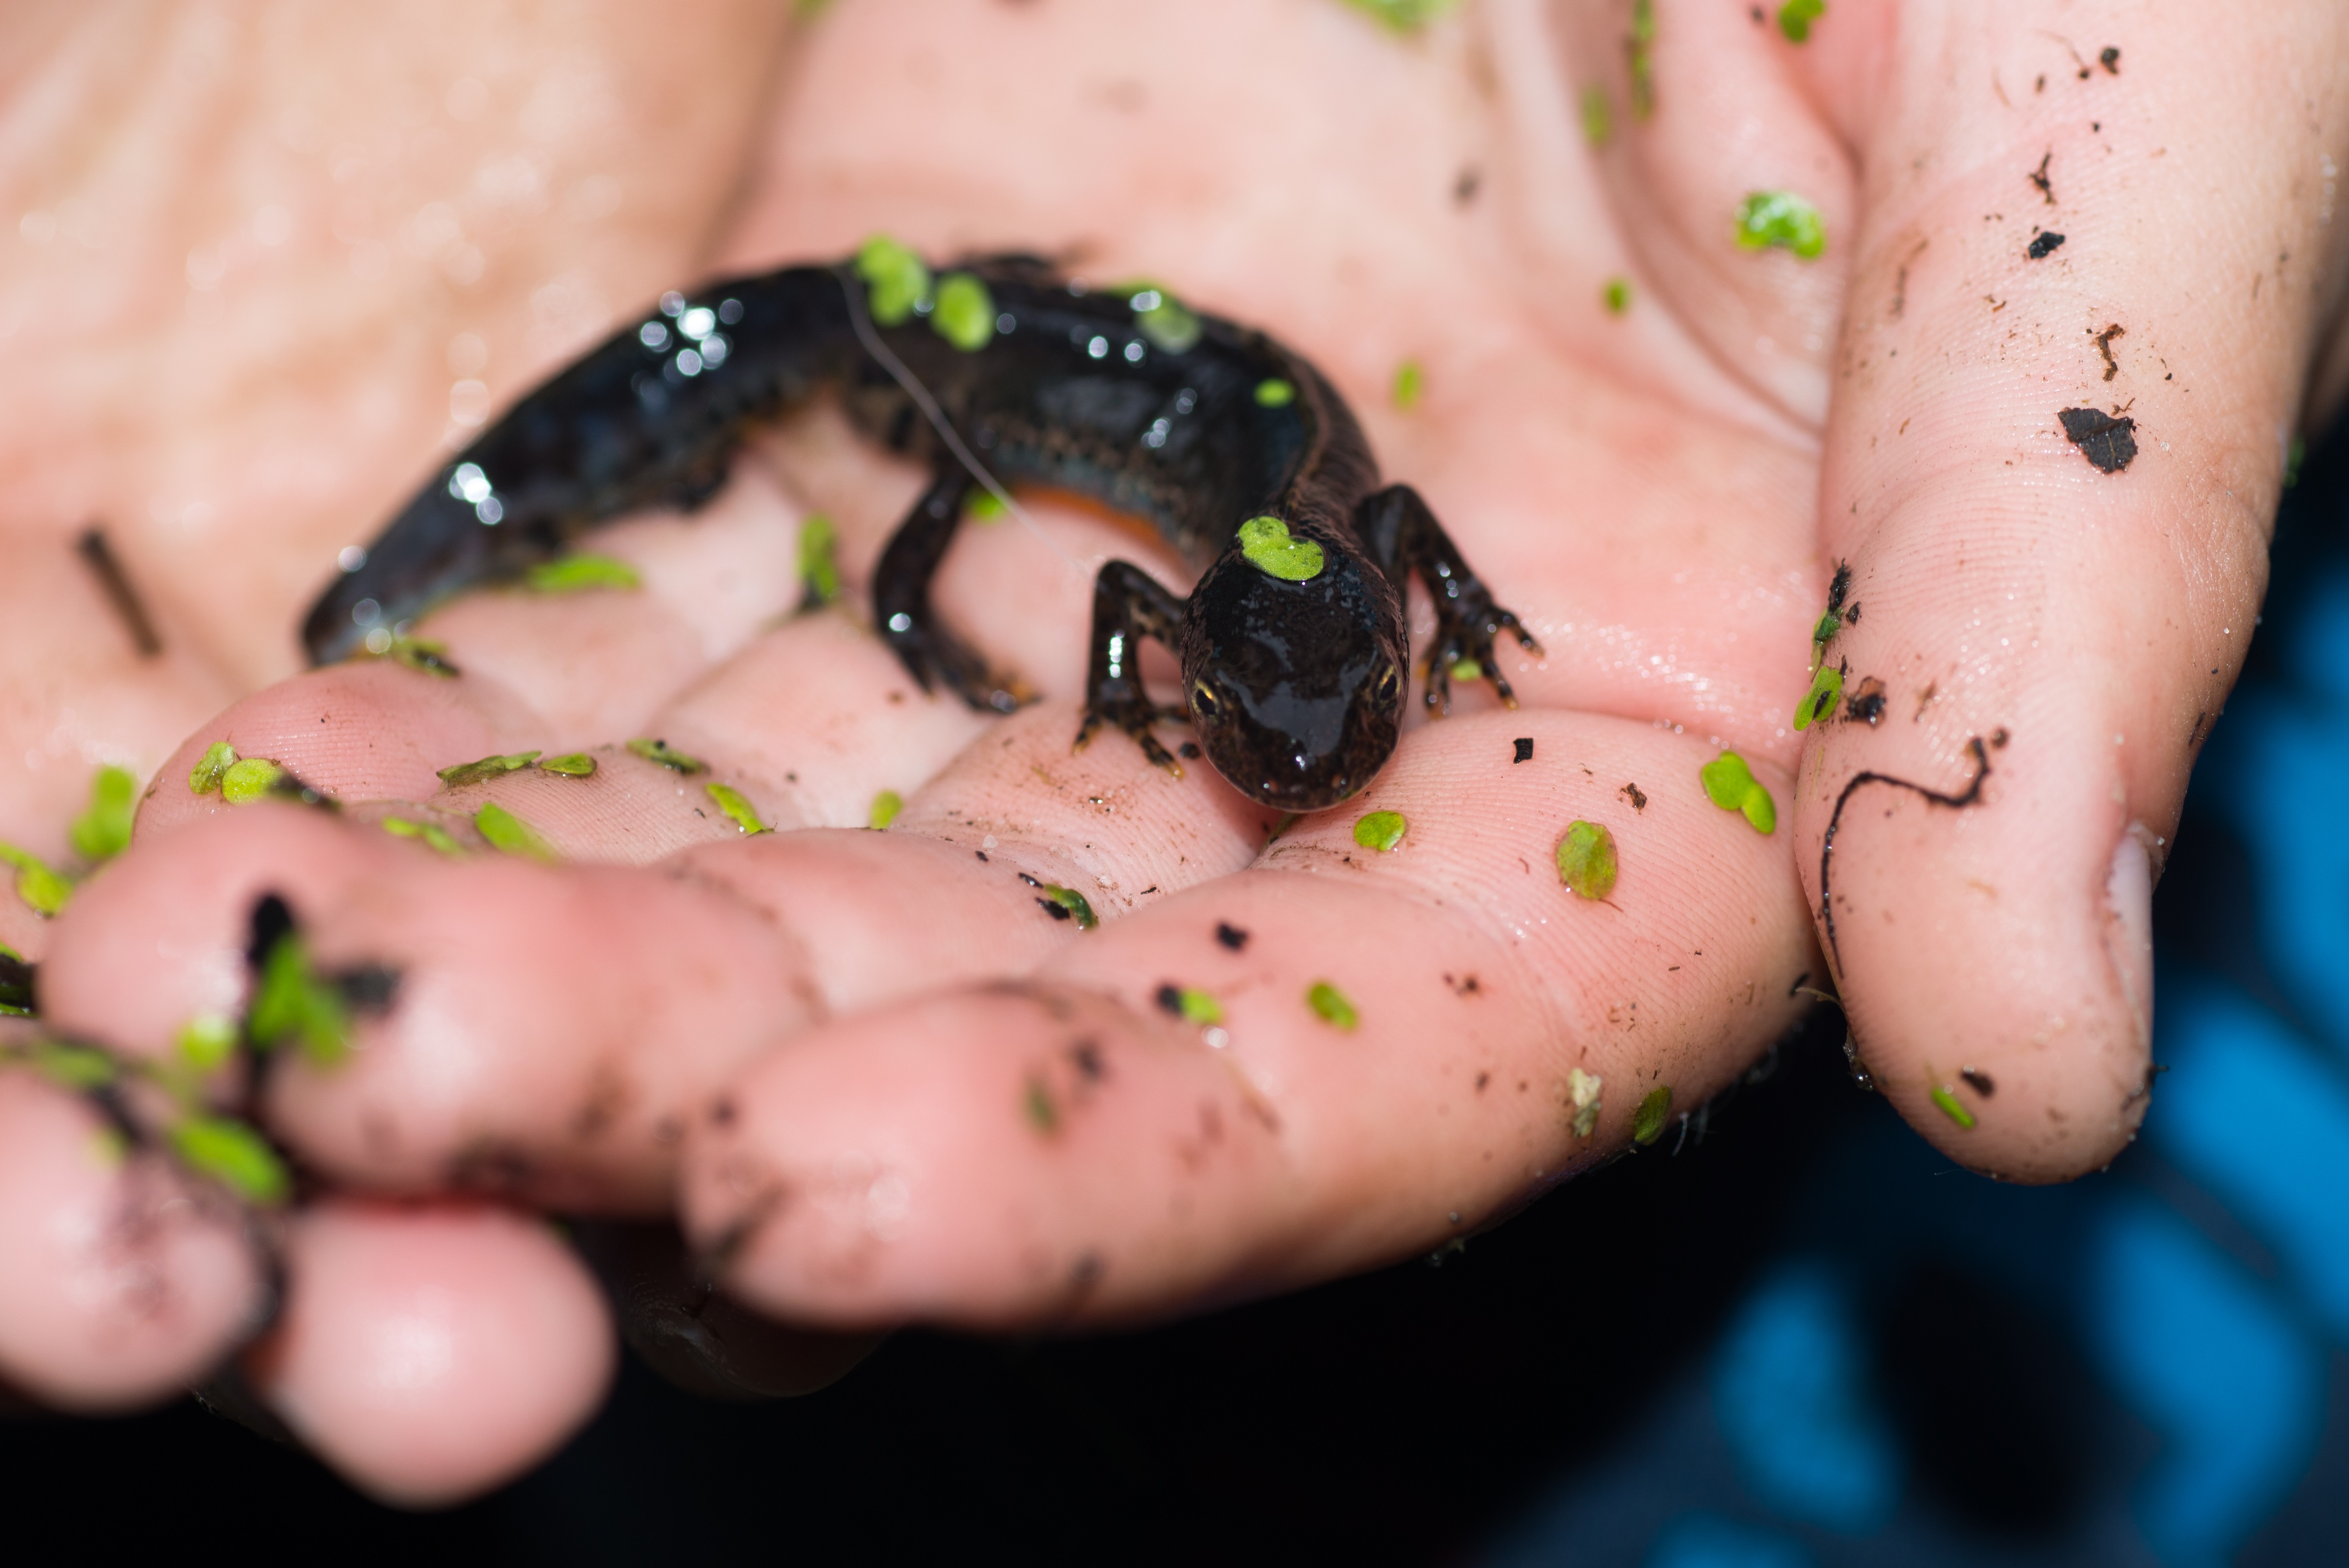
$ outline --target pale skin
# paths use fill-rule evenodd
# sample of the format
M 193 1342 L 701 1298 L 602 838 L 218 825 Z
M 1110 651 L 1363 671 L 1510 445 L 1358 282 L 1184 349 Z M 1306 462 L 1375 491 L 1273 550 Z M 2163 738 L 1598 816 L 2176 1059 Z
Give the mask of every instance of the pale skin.
M 855 1331 L 916 1320 L 1008 1330 L 1135 1323 L 1309 1283 L 1442 1245 L 1624 1146 L 1652 1088 L 1692 1109 L 1831 988 L 1883 1092 L 1951 1159 L 2013 1181 L 2063 1181 L 2108 1162 L 2147 1112 L 2150 892 L 2193 756 L 2249 643 L 2288 435 L 2333 406 L 2341 257 L 2332 214 L 2349 49 L 2338 7 L 1836 5 L 1798 49 L 1736 5 L 1659 5 L 1652 117 L 1631 113 L 1623 7 L 1487 0 L 1405 42 L 1330 0 L 1134 6 L 846 0 L 789 44 L 766 7 L 366 28 L 338 18 L 155 32 L 78 10 L 10 20 L 0 205 L 28 218 L 0 286 L 1 494 L 0 839 L 55 858 L 96 763 L 153 778 L 135 846 L 54 922 L 0 906 L 0 939 L 37 960 L 55 1026 L 153 1055 L 193 1016 L 238 1008 L 252 903 L 277 891 L 325 962 L 398 967 L 402 989 L 347 1067 L 280 1073 L 264 1119 L 325 1191 L 288 1228 L 286 1312 L 241 1362 L 259 1395 L 356 1484 L 409 1503 L 455 1500 L 534 1463 L 591 1411 L 612 1364 L 612 1333 L 581 1267 L 526 1211 L 678 1216 L 740 1302 L 798 1324 Z M 630 520 L 595 543 L 641 568 L 638 592 L 472 597 L 425 624 L 464 675 L 448 681 L 378 662 L 301 675 L 291 631 L 317 584 L 470 428 L 667 286 L 843 251 L 884 229 L 926 251 L 1030 248 L 1100 281 L 1146 275 L 1303 349 L 1355 404 L 1388 476 L 1414 483 L 1547 652 L 1504 657 L 1521 710 L 1477 692 L 1416 728 L 1366 796 L 1284 832 L 1200 765 L 1172 780 L 1113 735 L 1071 755 L 1091 572 L 1114 553 L 1185 584 L 1164 548 L 1091 510 L 1031 497 L 1039 524 L 968 530 L 940 583 L 944 614 L 1044 696 L 1008 721 L 922 696 L 856 620 L 868 571 L 921 480 L 820 413 L 761 440 L 703 515 Z M 0 1082 L 1 1372 L 47 1401 L 95 1410 L 160 1398 L 238 1349 L 262 1277 L 234 1207 L 150 1161 L 107 1162 L 83 1106 L 20 1073 Z M 381 830 L 373 800 L 471 810 L 495 799 L 575 863 L 446 858 Z M 1791 727 L 1836 562 L 1862 611 L 1828 650 L 1885 691 L 1879 717 Z M 221 738 L 353 802 L 344 818 L 191 795 L 189 769 Z M 1829 239 L 1816 261 L 1733 245 L 1739 201 L 1771 188 L 1815 201 Z M 797 521 L 817 509 L 840 523 L 848 606 L 790 621 Z M 142 661 L 68 545 L 99 518 L 166 643 Z M 1868 770 L 1966 799 L 1979 738 L 1992 774 L 1965 808 L 1864 785 L 1837 829 L 1832 957 L 1821 951 L 1821 845 L 1846 785 Z M 437 768 L 523 749 L 596 751 L 597 774 L 440 788 Z M 1578 818 L 1610 828 L 1622 870 L 1605 903 L 1561 888 L 1550 856 Z M 1772 836 L 1704 799 L 1697 770 L 1731 747 L 1777 799 Z M 2100 474 L 2056 425 L 2069 407 L 2127 408 L 2139 455 Z M 1019 873 L 1084 892 L 1101 928 L 1051 919 Z M 733 784 L 778 831 L 746 841 L 701 789 Z M 1216 996 L 1218 1034 L 1154 1004 L 1166 982 Z M 710 763 L 684 778 L 616 748 L 647 735 Z M 1608 144 L 1586 143 L 1578 99 L 1596 83 L 1613 105 Z M 1354 843 L 1370 810 L 1409 819 L 1394 853 Z M 1360 1014 L 1346 1032 L 1305 1005 L 1326 979 Z M 1590 1135 L 1573 1130 L 1576 1072 L 1603 1086 Z M 1404 359 L 1425 370 L 1417 407 L 1387 396 Z M 882 789 L 907 801 L 885 834 L 863 828 Z

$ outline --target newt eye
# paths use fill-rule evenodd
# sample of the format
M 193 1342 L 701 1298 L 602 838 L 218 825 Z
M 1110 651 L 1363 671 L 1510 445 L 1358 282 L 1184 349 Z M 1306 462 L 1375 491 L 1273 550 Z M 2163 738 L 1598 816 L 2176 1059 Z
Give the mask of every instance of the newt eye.
M 1220 700 L 1205 681 L 1195 682 L 1191 701 L 1193 712 L 1201 717 L 1213 718 L 1220 709 Z
M 1399 671 L 1395 665 L 1388 665 L 1378 678 L 1374 687 L 1374 697 L 1382 704 L 1394 700 L 1399 686 Z

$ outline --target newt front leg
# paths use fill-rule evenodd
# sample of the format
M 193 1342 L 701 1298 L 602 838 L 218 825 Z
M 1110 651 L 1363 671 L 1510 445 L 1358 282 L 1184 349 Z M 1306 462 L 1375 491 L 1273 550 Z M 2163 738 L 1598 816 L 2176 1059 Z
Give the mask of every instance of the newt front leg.
M 1523 647 L 1539 656 L 1544 650 L 1514 613 L 1499 605 L 1443 529 L 1423 498 L 1408 485 L 1396 484 L 1365 498 L 1356 513 L 1356 526 L 1369 554 L 1387 573 L 1401 597 L 1410 573 L 1417 570 L 1433 599 L 1438 624 L 1427 655 L 1426 706 L 1448 714 L 1453 668 L 1461 662 L 1474 662 L 1507 707 L 1517 707 L 1511 686 L 1500 672 L 1494 647 L 1503 632 L 1512 633 Z

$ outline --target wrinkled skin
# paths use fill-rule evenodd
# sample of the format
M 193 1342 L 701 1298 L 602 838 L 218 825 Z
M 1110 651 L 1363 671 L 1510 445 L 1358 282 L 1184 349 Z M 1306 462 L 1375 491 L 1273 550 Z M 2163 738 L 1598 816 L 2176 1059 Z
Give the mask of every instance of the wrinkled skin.
M 808 1325 L 861 1331 L 916 1317 L 999 1329 L 1137 1321 L 1308 1283 L 1437 1245 L 1620 1146 L 1654 1086 L 1692 1108 L 1779 1034 L 1827 970 L 1815 936 L 1822 841 L 1847 781 L 1869 769 L 1961 796 L 1979 736 L 1992 773 L 1968 809 L 1864 786 L 1837 826 L 1835 975 L 1868 1065 L 1920 1132 L 1971 1169 L 2050 1181 L 2106 1163 L 2147 1111 L 2150 892 L 2192 758 L 2249 641 L 2288 433 L 2333 401 L 2344 17 L 2336 5 L 2134 7 L 2085 38 L 2067 8 L 1838 3 L 1799 51 L 1734 7 L 1660 3 L 1652 119 L 1627 113 L 1622 7 L 1487 0 L 1405 42 L 1330 0 L 1206 0 L 1185 6 L 846 0 L 786 47 L 766 7 L 708 5 L 698 15 L 254 13 L 221 23 L 81 7 L 13 10 L 0 37 L 0 182 L 23 222 L 0 284 L 0 838 L 53 856 L 98 760 L 159 776 L 134 848 L 54 923 L 0 911 L 59 1023 L 143 1052 L 239 996 L 243 921 L 261 889 L 285 895 L 325 960 L 401 967 L 401 998 L 346 1069 L 280 1075 L 270 1125 L 343 1199 L 294 1224 L 286 1316 L 242 1362 L 258 1396 L 357 1484 L 412 1503 L 464 1496 L 544 1454 L 595 1403 L 612 1343 L 570 1253 L 455 1194 L 683 1220 L 741 1303 Z M 1548 653 L 1503 661 L 1526 707 L 1415 724 L 1367 794 L 1285 833 L 1200 769 L 1173 782 L 1113 738 L 1070 757 L 1091 572 L 1115 552 L 1183 583 L 1174 562 L 1104 517 L 1038 499 L 1047 544 L 1012 526 L 968 531 L 940 578 L 941 611 L 1045 695 L 1007 721 L 921 696 L 845 613 L 768 624 L 793 598 L 792 524 L 810 507 L 838 520 L 852 598 L 919 482 L 819 418 L 763 441 L 704 516 L 625 522 L 603 545 L 642 568 L 639 593 L 470 599 L 435 618 L 461 680 L 366 665 L 295 676 L 293 626 L 326 573 L 474 421 L 657 290 L 700 274 L 839 253 L 884 227 L 925 250 L 1037 247 L 1102 278 L 1146 275 L 1297 345 L 1354 401 L 1387 474 L 1414 483 Z M 163 1396 L 236 1346 L 260 1277 L 233 1223 L 202 1204 L 157 1207 L 170 1172 L 99 1165 L 82 1108 L 21 1077 L 1 1083 L 0 1250 L 57 1260 L 0 1292 L 0 1369 L 55 1403 L 102 1408 Z M 782 831 L 745 842 L 688 783 L 614 750 L 588 784 L 524 773 L 445 801 L 502 800 L 586 868 L 441 859 L 356 820 L 195 799 L 183 779 L 211 740 L 280 759 L 347 799 L 430 799 L 449 762 L 656 735 L 707 758 Z M 1835 561 L 1864 613 L 1830 651 L 1886 694 L 1878 722 L 1790 728 Z M 1815 263 L 1730 242 L 1744 193 L 1784 186 L 1817 201 L 1830 242 Z M 101 518 L 167 642 L 140 661 L 67 544 Z M 1604 903 L 1567 894 L 1547 860 L 1575 819 L 1610 827 L 1622 872 Z M 1744 754 L 1781 810 L 1766 839 L 1695 787 L 1720 745 Z M 2129 408 L 2141 454 L 2100 476 L 2056 428 L 2070 406 Z M 1086 893 L 1101 929 L 1050 919 L 1018 872 Z M 1168 981 L 1219 997 L 1221 1037 L 1154 1006 Z M 1610 86 L 1617 135 L 1594 155 L 1575 109 L 1585 83 Z M 1350 824 L 1372 809 L 1409 818 L 1400 851 L 1361 851 Z M 1572 1068 L 1605 1086 L 1591 1137 L 1570 1131 Z M 400 1380 L 384 1358 L 423 1336 L 445 1375 Z M 1302 1002 L 1326 978 L 1360 1011 L 1342 1034 Z M 908 800 L 889 833 L 855 831 L 884 787 Z M 1408 413 L 1383 395 L 1406 357 L 1428 389 Z M 460 1372 L 495 1362 L 481 1423 Z M 2034 225 L 2068 242 L 2026 261 Z

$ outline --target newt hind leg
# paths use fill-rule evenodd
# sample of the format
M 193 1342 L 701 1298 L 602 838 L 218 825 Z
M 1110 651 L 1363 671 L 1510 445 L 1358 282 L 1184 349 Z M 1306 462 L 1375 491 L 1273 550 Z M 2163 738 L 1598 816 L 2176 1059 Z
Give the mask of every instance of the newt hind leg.
M 930 586 L 958 525 L 972 482 L 959 468 L 939 473 L 892 537 L 876 568 L 874 588 L 874 616 L 879 633 L 926 693 L 943 686 L 976 709 L 1009 714 L 1034 699 L 1034 694 L 1019 677 L 994 670 L 985 658 L 943 624 L 931 604 Z
M 1073 748 L 1082 749 L 1103 725 L 1114 726 L 1133 739 L 1150 762 L 1179 779 L 1182 766 L 1151 731 L 1162 720 L 1188 718 L 1186 707 L 1164 707 L 1149 700 L 1140 675 L 1140 640 L 1147 635 L 1172 648 L 1187 603 L 1128 562 L 1111 560 L 1096 578 L 1085 715 Z
M 1496 662 L 1495 645 L 1504 632 L 1514 635 L 1521 646 L 1539 656 L 1544 650 L 1514 613 L 1499 605 L 1444 530 L 1423 498 L 1408 485 L 1396 484 L 1365 498 L 1357 511 L 1357 531 L 1370 554 L 1386 572 L 1401 596 L 1410 573 L 1416 570 L 1428 587 L 1436 611 L 1436 632 L 1428 650 L 1425 703 L 1432 711 L 1449 713 L 1453 669 L 1461 663 L 1473 663 L 1506 707 L 1516 707 L 1516 697 Z

